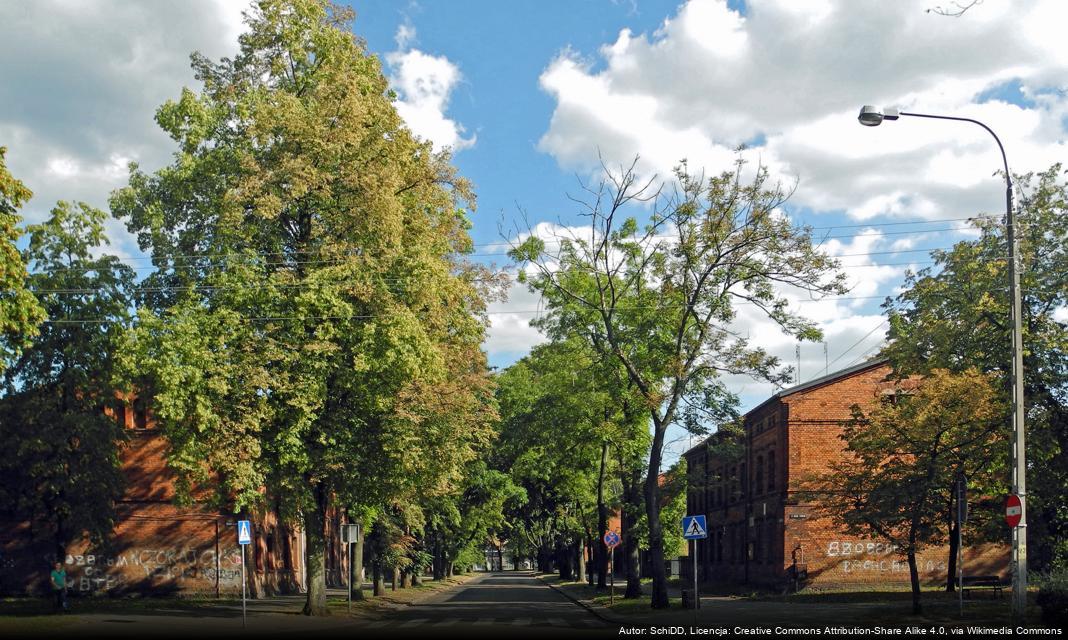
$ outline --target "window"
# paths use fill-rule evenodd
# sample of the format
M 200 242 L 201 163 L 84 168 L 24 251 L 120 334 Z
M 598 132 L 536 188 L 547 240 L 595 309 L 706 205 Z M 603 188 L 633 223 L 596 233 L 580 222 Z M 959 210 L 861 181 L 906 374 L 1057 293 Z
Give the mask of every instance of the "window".
M 773 450 L 767 453 L 767 466 L 768 470 L 767 475 L 767 491 L 770 493 L 776 490 L 775 482 L 775 478 L 777 474 L 777 470 L 775 462 L 775 454 Z
M 736 501 L 739 497 L 738 484 L 737 467 L 732 465 L 730 472 L 729 502 L 732 503 Z
M 755 471 L 755 480 L 754 489 L 755 495 L 759 495 L 763 493 L 764 483 L 764 459 L 761 455 L 756 458 Z
M 742 495 L 748 495 L 749 484 L 748 480 L 746 464 L 742 463 L 740 466 L 741 486 L 741 491 Z
M 143 399 L 139 397 L 134 400 L 133 407 L 134 429 L 145 430 L 148 426 L 148 413 L 147 402 Z
M 277 565 L 275 557 L 275 547 L 274 532 L 267 534 L 265 541 L 266 554 L 267 560 L 266 564 L 269 571 L 275 570 Z

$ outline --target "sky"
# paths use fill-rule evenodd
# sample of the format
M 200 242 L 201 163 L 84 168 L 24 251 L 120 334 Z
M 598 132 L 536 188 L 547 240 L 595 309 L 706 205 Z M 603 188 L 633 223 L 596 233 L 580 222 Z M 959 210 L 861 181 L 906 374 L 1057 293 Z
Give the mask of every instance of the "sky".
M 514 271 L 504 253 L 507 241 L 528 230 L 539 233 L 586 224 L 569 196 L 597 177 L 600 157 L 612 167 L 637 157 L 640 174 L 667 180 L 680 160 L 713 174 L 730 168 L 740 144 L 750 165 L 764 164 L 775 179 L 797 187 L 782 213 L 814 227 L 825 251 L 841 258 L 852 288 L 843 298 L 815 302 L 786 291 L 795 306 L 824 330 L 825 342 L 800 345 L 800 381 L 858 363 L 878 352 L 886 332 L 881 300 L 898 292 L 906 271 L 929 265 L 929 251 L 969 237 L 967 217 L 1004 212 L 1001 157 L 991 137 L 978 126 L 908 117 L 873 128 L 861 127 L 855 118 L 862 104 L 981 119 L 1001 137 L 1013 172 L 1039 171 L 1068 156 L 1068 43 L 1063 39 L 1068 3 L 1057 0 L 982 0 L 957 17 L 941 15 L 960 6 L 943 0 L 580 0 L 501 2 L 497 0 L 351 0 L 357 16 L 353 30 L 380 59 L 398 97 L 397 110 L 417 135 L 453 152 L 455 166 L 476 186 L 477 208 L 472 214 L 475 258 Z M 57 200 L 81 200 L 106 209 L 108 192 L 125 184 L 129 160 L 151 171 L 168 163 L 175 147 L 153 122 L 154 110 L 185 87 L 198 88 L 188 64 L 194 49 L 214 59 L 235 54 L 244 0 L 0 0 L 0 146 L 6 146 L 8 168 L 37 194 L 22 213 L 29 222 L 41 221 Z M 492 304 L 486 348 L 492 366 L 506 367 L 544 338 L 528 322 L 539 312 L 539 298 L 515 283 L 506 302 Z M 798 344 L 750 308 L 741 308 L 735 328 L 795 367 Z M 776 391 L 770 385 L 739 376 L 727 381 L 748 410 Z M 141 267 L 143 256 L 118 220 L 109 223 L 113 252 Z M 690 443 L 677 433 L 671 446 L 675 455 Z

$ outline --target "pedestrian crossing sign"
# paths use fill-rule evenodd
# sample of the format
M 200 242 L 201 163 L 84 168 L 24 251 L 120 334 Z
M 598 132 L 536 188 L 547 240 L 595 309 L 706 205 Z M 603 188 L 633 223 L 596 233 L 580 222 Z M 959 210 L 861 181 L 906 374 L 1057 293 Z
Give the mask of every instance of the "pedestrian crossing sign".
M 683 537 L 688 540 L 695 539 L 704 539 L 708 537 L 705 515 L 696 515 L 692 516 L 685 516 L 682 521 L 683 533 Z
M 237 522 L 238 544 L 241 545 L 247 545 L 251 543 L 251 529 L 249 520 L 241 520 Z

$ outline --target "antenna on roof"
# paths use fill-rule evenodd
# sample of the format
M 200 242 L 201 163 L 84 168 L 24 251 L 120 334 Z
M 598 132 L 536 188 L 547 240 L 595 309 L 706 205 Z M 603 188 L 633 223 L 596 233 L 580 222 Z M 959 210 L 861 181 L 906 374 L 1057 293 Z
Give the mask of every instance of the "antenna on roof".
M 823 344 L 823 351 L 825 358 L 825 374 L 826 376 L 829 372 L 828 347 L 826 340 Z
M 796 344 L 795 351 L 797 365 L 796 383 L 799 384 L 801 383 L 801 351 L 800 344 Z

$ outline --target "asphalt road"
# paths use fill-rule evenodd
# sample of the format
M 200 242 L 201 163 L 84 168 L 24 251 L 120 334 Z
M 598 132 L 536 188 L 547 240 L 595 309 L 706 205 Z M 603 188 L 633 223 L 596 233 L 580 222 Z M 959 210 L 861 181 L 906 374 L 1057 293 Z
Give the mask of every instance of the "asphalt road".
M 379 620 L 357 623 L 358 627 L 370 630 L 399 631 L 422 637 L 484 635 L 498 637 L 553 637 L 579 635 L 604 635 L 609 628 L 614 632 L 619 628 L 615 625 L 609 625 L 582 607 L 528 573 L 506 572 L 485 575 L 454 588 L 393 612 Z

